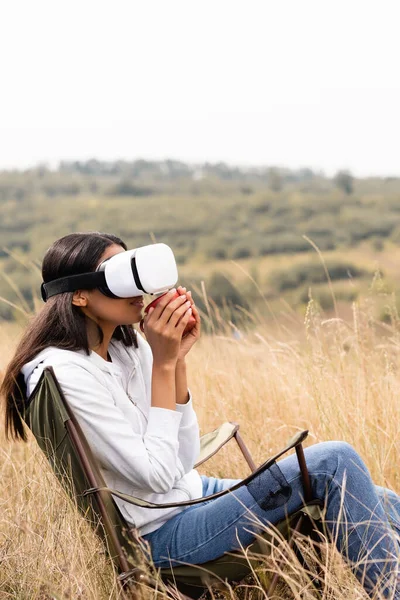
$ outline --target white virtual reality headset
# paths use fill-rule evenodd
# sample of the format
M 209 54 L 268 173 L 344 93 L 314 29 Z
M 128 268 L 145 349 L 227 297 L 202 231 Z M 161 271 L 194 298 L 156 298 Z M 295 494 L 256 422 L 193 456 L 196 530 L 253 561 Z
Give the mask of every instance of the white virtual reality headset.
M 47 283 L 42 283 L 41 290 L 42 297 L 44 301 L 53 296 L 61 293 L 75 291 L 79 289 L 99 289 L 104 295 L 114 298 L 126 298 L 138 296 L 145 294 L 156 294 L 165 292 L 174 287 L 178 279 L 178 272 L 174 255 L 170 247 L 162 242 L 119 253 L 104 261 L 99 265 L 96 271 L 60 278 Z

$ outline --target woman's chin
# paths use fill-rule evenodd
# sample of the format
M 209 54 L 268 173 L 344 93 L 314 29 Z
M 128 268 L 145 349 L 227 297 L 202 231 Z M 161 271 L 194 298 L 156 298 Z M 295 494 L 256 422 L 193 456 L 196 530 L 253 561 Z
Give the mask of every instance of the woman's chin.
M 128 326 L 132 325 L 139 324 L 142 318 L 141 314 L 140 316 L 136 317 L 132 317 L 123 321 L 120 321 L 114 325 L 117 327 L 118 326 Z
M 139 324 L 142 319 L 142 315 L 141 314 L 137 317 L 130 320 L 129 324 L 133 325 L 134 324 Z
M 136 309 L 137 310 L 133 310 L 129 316 L 127 315 L 126 323 L 123 324 L 130 325 L 140 323 L 143 317 L 142 312 L 143 314 L 143 308 L 139 307 L 135 307 Z

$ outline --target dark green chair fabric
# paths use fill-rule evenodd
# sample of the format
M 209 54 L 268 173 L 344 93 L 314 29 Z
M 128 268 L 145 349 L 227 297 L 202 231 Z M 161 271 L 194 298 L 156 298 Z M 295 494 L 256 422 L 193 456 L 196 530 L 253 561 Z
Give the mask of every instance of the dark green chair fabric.
M 115 563 L 120 575 L 120 582 L 143 581 L 149 583 L 148 577 L 138 565 L 144 565 L 144 555 L 134 528 L 130 528 L 122 516 L 113 498 L 117 496 L 131 503 L 151 509 L 161 507 L 188 506 L 205 500 L 201 499 L 171 504 L 155 504 L 108 489 L 89 446 L 69 407 L 51 367 L 47 367 L 44 371 L 35 389 L 26 403 L 24 419 L 50 463 L 62 486 L 77 503 L 79 509 L 103 540 L 108 553 Z M 250 573 L 253 566 L 243 554 L 238 552 L 223 556 L 214 561 L 197 566 L 184 566 L 158 570 L 165 582 L 174 582 L 181 591 L 193 598 L 197 598 L 213 580 L 236 582 L 241 580 Z M 287 540 L 296 527 L 306 533 L 310 532 L 315 523 L 320 522 L 323 515 L 317 502 L 313 501 L 301 444 L 309 432 L 301 432 L 290 441 L 286 447 L 256 470 L 248 477 L 230 489 L 206 498 L 219 497 L 248 483 L 261 472 L 271 467 L 289 449 L 295 447 L 304 481 L 306 504 L 303 508 L 275 527 Z M 237 424 L 224 424 L 221 428 L 204 437 L 198 464 L 204 461 L 237 433 Z M 269 550 L 268 535 L 255 542 L 250 549 L 255 558 L 260 554 L 266 555 Z

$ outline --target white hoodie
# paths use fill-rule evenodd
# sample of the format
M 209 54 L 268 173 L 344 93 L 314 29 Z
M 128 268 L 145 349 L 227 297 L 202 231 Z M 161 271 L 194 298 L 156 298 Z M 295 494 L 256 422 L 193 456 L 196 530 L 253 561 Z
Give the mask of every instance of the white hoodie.
M 46 366 L 52 366 L 67 400 L 97 460 L 106 483 L 109 487 L 155 503 L 174 502 L 202 497 L 202 484 L 200 476 L 193 466 L 199 454 L 199 428 L 190 393 L 188 402 L 184 405 L 176 404 L 176 411 L 151 406 L 152 353 L 148 342 L 138 334 L 138 348 L 124 346 L 122 342 L 112 342 L 108 349 L 113 362 L 107 362 L 94 352 L 72 351 L 50 347 L 40 353 L 22 369 L 29 395 L 33 390 Z M 137 527 L 140 535 L 152 532 L 183 509 L 148 509 L 135 506 L 115 498 L 117 504 L 128 523 Z

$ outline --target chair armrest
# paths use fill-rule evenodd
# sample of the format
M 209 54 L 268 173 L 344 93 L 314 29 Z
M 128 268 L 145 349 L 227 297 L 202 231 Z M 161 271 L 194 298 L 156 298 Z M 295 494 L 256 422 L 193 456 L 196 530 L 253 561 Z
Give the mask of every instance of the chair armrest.
M 109 493 L 131 504 L 151 509 L 170 508 L 191 506 L 197 504 L 221 497 L 227 494 L 235 491 L 244 485 L 249 483 L 260 474 L 271 467 L 281 456 L 293 448 L 299 448 L 308 435 L 308 430 L 298 433 L 290 439 L 286 446 L 272 457 L 265 462 L 246 478 L 227 489 L 208 496 L 186 501 L 171 503 L 163 503 L 161 504 L 149 502 L 139 498 L 105 487 L 96 487 L 86 490 L 81 494 L 84 496 L 100 492 L 104 492 Z
M 232 422 L 225 422 L 215 430 L 204 435 L 200 439 L 200 452 L 196 463 L 193 468 L 196 468 L 205 462 L 219 451 L 235 434 L 239 429 L 239 425 Z

